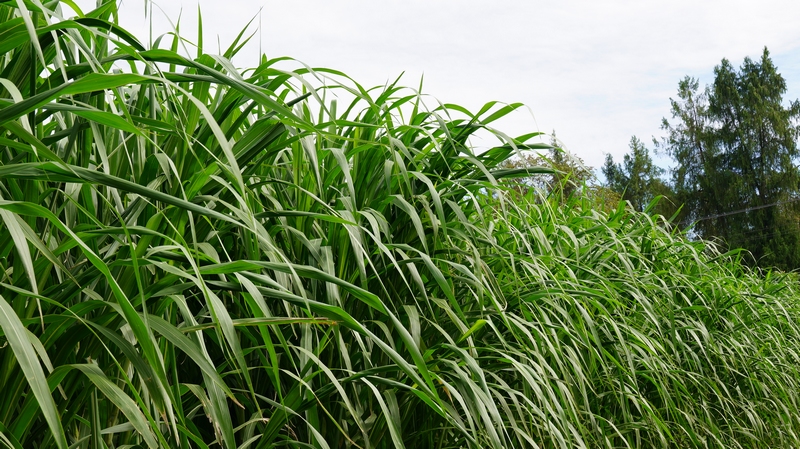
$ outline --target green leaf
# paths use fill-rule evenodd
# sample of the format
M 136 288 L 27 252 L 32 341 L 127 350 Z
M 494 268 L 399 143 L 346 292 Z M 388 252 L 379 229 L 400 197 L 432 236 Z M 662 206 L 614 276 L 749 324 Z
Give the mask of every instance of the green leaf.
M 127 417 L 130 423 L 150 448 L 156 448 L 160 447 L 156 438 L 150 428 L 146 418 L 139 408 L 135 401 L 126 395 L 124 391 L 108 378 L 98 366 L 93 364 L 74 364 L 69 366 L 71 367 L 80 370 L 102 393 L 109 400 Z
M 32 392 L 38 402 L 53 437 L 59 449 L 67 449 L 67 443 L 58 412 L 42 368 L 33 346 L 30 342 L 25 328 L 17 315 L 1 294 L 0 297 L 0 326 L 22 371 L 25 375 Z
M 23 18 L 17 17 L 0 23 L 0 56 L 30 40 Z
M 41 107 L 42 109 L 49 110 L 69 112 L 73 114 L 95 122 L 99 124 L 104 125 L 137 135 L 143 135 L 142 131 L 137 128 L 124 118 L 114 114 L 96 109 L 87 107 L 81 107 L 72 105 L 57 103 L 49 103 Z

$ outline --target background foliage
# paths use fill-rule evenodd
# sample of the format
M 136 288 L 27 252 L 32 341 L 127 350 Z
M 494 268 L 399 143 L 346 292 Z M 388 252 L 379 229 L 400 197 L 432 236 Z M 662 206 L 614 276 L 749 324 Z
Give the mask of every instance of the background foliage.
M 654 212 L 670 218 L 678 209 L 673 202 L 675 197 L 669 185 L 663 181 L 661 177 L 666 171 L 654 163 L 649 151 L 642 141 L 633 136 L 629 145 L 630 153 L 624 155 L 622 163 L 615 163 L 611 155 L 607 153 L 604 166 L 600 168 L 609 189 L 622 195 L 622 199 L 629 202 L 636 211 L 644 211 L 653 200 L 660 196 L 665 198 L 657 203 Z
M 0 445 L 13 448 L 196 447 L 437 447 L 796 447 L 800 430 L 797 279 L 794 275 L 751 272 L 735 253 L 719 254 L 711 243 L 685 241 L 656 217 L 619 207 L 599 211 L 590 196 L 547 197 L 539 188 L 521 192 L 499 181 L 513 177 L 556 174 L 551 168 L 503 168 L 511 154 L 549 147 L 529 143 L 535 134 L 511 138 L 491 128 L 492 122 L 520 106 L 489 103 L 475 114 L 452 103 L 427 107 L 419 91 L 393 84 L 370 90 L 332 69 L 285 69 L 290 60 L 263 58 L 256 67 L 237 71 L 229 60 L 247 40 L 241 36 L 222 55 L 206 54 L 199 38 L 192 55 L 180 55 L 177 36 L 163 36 L 149 49 L 116 24 L 116 3 L 108 2 L 85 14 L 61 2 L 0 4 L 0 376 Z M 498 144 L 480 155 L 473 152 L 468 138 L 479 129 L 494 133 Z

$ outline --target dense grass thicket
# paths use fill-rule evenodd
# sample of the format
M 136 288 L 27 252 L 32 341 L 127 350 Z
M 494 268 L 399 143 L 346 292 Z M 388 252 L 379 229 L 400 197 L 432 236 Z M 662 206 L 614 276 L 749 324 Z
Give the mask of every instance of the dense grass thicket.
M 796 276 L 749 271 L 733 254 L 718 254 L 709 243 L 687 241 L 658 218 L 620 206 L 602 213 L 586 195 L 556 201 L 534 190 L 523 196 L 504 181 L 523 172 L 499 167 L 514 153 L 543 146 L 529 144 L 536 134 L 512 138 L 492 129 L 490 124 L 519 106 L 490 103 L 475 114 L 455 105 L 440 104 L 396 83 L 368 90 L 339 72 L 264 58 L 258 66 L 241 72 L 229 62 L 246 39 L 242 38 L 219 56 L 166 35 L 149 49 L 116 24 L 114 1 L 84 14 L 58 2 L 1 2 L 0 10 L 0 448 L 224 447 L 229 448 L 648 448 L 652 447 L 787 448 L 800 446 L 800 311 Z M 479 129 L 497 139 L 490 150 L 477 154 L 469 140 Z

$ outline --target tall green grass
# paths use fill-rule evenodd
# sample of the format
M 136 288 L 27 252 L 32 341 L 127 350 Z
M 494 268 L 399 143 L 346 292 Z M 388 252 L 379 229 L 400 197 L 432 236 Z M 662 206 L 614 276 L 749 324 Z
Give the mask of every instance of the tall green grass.
M 117 4 L 109 1 L 85 15 L 62 2 L 0 2 L 0 446 L 15 448 L 229 447 L 234 448 L 448 448 L 797 447 L 800 442 L 797 277 L 791 274 L 752 272 L 740 264 L 737 253 L 719 254 L 710 243 L 687 241 L 658 218 L 620 207 L 602 213 L 587 194 L 559 201 L 533 189 L 523 196 L 502 181 L 508 177 L 552 173 L 547 168 L 503 169 L 501 164 L 519 151 L 542 148 L 532 134 L 512 138 L 492 128 L 492 123 L 520 106 L 489 103 L 478 112 L 427 100 L 420 91 L 396 84 L 367 89 L 341 72 L 264 58 L 256 68 L 236 70 L 230 60 L 246 41 L 243 34 L 222 54 L 181 55 L 175 36 L 165 36 L 150 50 L 116 24 Z M 498 143 L 478 155 L 469 137 L 487 130 Z

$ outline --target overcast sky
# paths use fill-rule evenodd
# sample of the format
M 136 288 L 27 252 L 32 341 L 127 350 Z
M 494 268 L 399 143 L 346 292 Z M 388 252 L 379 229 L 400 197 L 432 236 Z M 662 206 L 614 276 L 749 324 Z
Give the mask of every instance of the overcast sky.
M 207 52 L 218 35 L 224 49 L 252 17 L 262 28 L 236 62 L 241 68 L 256 65 L 260 48 L 269 57 L 290 56 L 309 65 L 340 69 L 365 86 L 381 85 L 405 71 L 405 85 L 416 86 L 424 73 L 424 93 L 477 110 L 486 101 L 523 102 L 529 107 L 498 126 L 512 136 L 537 130 L 549 133 L 554 129 L 565 148 L 597 169 L 608 152 L 618 160 L 626 153 L 631 136 L 636 135 L 650 146 L 652 136 L 661 137 L 660 122 L 669 112 L 669 98 L 676 95 L 678 81 L 686 75 L 698 77 L 703 85 L 713 81 L 713 69 L 724 56 L 738 67 L 746 55 L 756 60 L 766 45 L 789 88 L 786 100 L 800 98 L 800 4 L 797 0 L 725 1 L 684 0 L 654 1 L 595 1 L 351 0 L 200 0 Z M 164 14 L 174 20 L 182 13 L 181 33 L 192 39 L 196 34 L 197 1 L 163 0 L 156 3 L 165 13 L 155 11 L 155 34 L 169 30 Z M 124 0 L 121 19 L 124 26 L 148 40 L 143 0 Z

